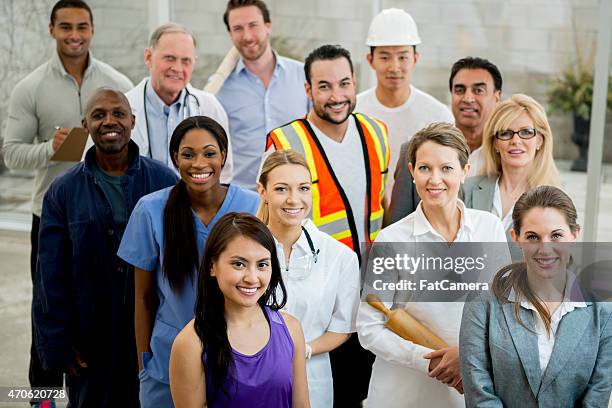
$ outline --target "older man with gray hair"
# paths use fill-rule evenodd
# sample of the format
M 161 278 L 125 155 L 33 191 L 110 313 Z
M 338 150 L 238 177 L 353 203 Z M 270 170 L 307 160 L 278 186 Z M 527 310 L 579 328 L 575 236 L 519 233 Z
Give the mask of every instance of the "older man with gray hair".
M 189 84 L 197 59 L 195 36 L 185 27 L 175 23 L 166 23 L 157 28 L 152 34 L 148 46 L 144 52 L 144 61 L 151 75 L 144 79 L 134 88 L 126 94 L 136 118 L 136 125 L 131 138 L 138 144 L 141 154 L 160 161 L 173 168 L 172 162 L 168 151 L 169 141 L 176 126 L 185 118 L 200 115 L 208 116 L 219 122 L 229 135 L 228 119 L 225 111 L 214 95 L 195 88 Z M 230 148 L 228 150 L 228 157 L 221 176 L 222 182 L 230 182 L 232 175 L 233 162 Z

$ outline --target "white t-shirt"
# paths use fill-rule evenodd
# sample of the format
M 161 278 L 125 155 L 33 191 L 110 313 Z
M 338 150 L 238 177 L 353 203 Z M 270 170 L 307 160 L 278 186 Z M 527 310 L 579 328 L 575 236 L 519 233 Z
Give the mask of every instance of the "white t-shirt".
M 403 339 L 385 327 L 386 316 L 363 301 L 358 309 L 357 328 L 361 345 L 376 355 L 369 386 L 368 399 L 368 406 L 392 408 L 417 407 L 465 407 L 464 397 L 455 390 L 434 379 L 427 376 L 429 363 L 423 356 L 432 350 Z M 457 346 L 459 342 L 459 332 L 464 302 L 405 302 L 404 309 L 412 316 L 431 330 L 451 346 Z M 458 200 L 458 206 L 461 211 L 460 227 L 454 242 L 505 243 L 506 237 L 501 223 L 498 218 L 488 212 L 466 208 L 464 204 Z M 447 241 L 430 225 L 423 211 L 421 202 L 413 213 L 383 229 L 376 238 L 375 242 L 415 242 L 422 243 Z M 489 258 L 487 262 L 493 271 L 510 263 L 510 254 L 506 253 L 498 253 L 494 259 Z M 389 309 L 393 302 L 384 302 Z M 499 244 L 492 244 L 496 249 Z
M 318 230 L 311 220 L 307 219 L 303 224 L 313 243 L 313 249 L 311 249 L 304 230 L 292 248 L 288 265 L 286 265 L 284 250 L 281 244 L 277 241 L 276 246 L 283 279 L 287 292 L 287 302 L 283 310 L 296 317 L 300 322 L 304 331 L 305 341 L 309 343 L 318 338 L 326 332 L 345 333 L 355 332 L 355 321 L 360 299 L 360 272 L 356 254 L 346 246 L 328 235 Z M 333 407 L 333 384 L 329 353 L 324 353 L 312 357 L 307 363 L 308 384 L 310 401 L 313 407 Z
M 394 178 L 393 177 L 399 155 L 401 145 L 410 140 L 415 133 L 433 122 L 443 122 L 454 123 L 454 118 L 449 108 L 430 95 L 410 85 L 411 92 L 409 97 L 403 105 L 392 108 L 387 107 L 380 103 L 376 96 L 375 88 L 369 89 L 357 95 L 357 103 L 355 111 L 369 115 L 384 122 L 388 128 L 388 136 L 390 152 L 388 192 L 390 193 Z
M 325 134 L 311 122 L 309 122 L 317 137 L 320 142 L 340 185 L 346 194 L 352 211 L 358 234 L 359 242 L 361 243 L 365 242 L 366 218 L 365 214 L 367 195 L 366 176 L 363 149 L 354 117 L 350 116 L 348 119 L 348 126 L 344 137 L 341 143 L 336 142 Z M 359 250 L 355 247 L 355 251 Z

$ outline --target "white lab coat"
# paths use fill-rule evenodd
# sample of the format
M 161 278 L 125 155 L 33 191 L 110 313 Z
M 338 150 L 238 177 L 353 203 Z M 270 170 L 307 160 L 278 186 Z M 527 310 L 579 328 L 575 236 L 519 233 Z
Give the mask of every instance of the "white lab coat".
M 195 88 L 188 83 L 187 88 L 188 92 L 196 98 L 198 103 L 191 102 L 191 97 L 187 98 L 186 114 L 189 116 L 201 115 L 210 117 L 215 120 L 223 127 L 227 134 L 228 138 L 228 155 L 221 176 L 221 182 L 228 183 L 231 181 L 233 172 L 233 159 L 227 114 L 218 100 L 213 94 Z M 131 138 L 139 147 L 141 155 L 149 157 L 149 138 L 147 132 L 147 128 L 144 109 L 145 85 L 149 80 L 148 76 L 126 94 L 131 106 L 132 112 L 136 118 L 136 122 L 135 127 L 132 132 Z M 174 169 L 169 157 L 168 167 Z M 151 86 L 150 81 L 147 86 Z
M 304 227 L 312 238 L 314 249 L 319 251 L 316 264 L 304 232 L 292 247 L 288 270 L 285 264 L 285 255 L 281 244 L 277 242 L 278 256 L 284 282 L 288 293 L 287 302 L 283 310 L 298 318 L 303 326 L 306 343 L 316 339 L 328 331 L 339 333 L 351 333 L 356 331 L 355 322 L 359 302 L 360 284 L 360 273 L 356 254 L 343 244 L 317 229 L 310 219 L 304 221 Z M 307 373 L 310 401 L 313 408 L 331 408 L 333 404 L 333 384 L 329 353 L 324 353 L 312 357 L 307 362 Z
M 432 408 L 465 407 L 464 398 L 454 389 L 427 375 L 430 361 L 422 357 L 432 350 L 403 339 L 384 326 L 386 319 L 383 314 L 364 302 L 360 304 L 357 320 L 357 329 L 361 345 L 376 355 L 369 386 L 367 406 L 375 408 L 381 407 L 388 408 L 425 407 Z M 408 302 L 403 304 L 404 309 L 426 326 L 451 346 L 457 346 L 459 341 L 459 332 L 463 307 L 463 302 Z M 506 243 L 506 236 L 502 225 L 498 218 L 487 212 L 465 208 L 462 202 L 457 201 L 462 215 L 460 228 L 455 242 Z M 420 202 L 415 212 L 382 230 L 374 242 L 446 242 L 433 228 L 424 215 Z M 510 263 L 510 257 L 506 247 L 495 261 L 495 269 Z M 393 302 L 385 302 L 386 307 L 391 308 Z M 499 251 L 500 247 L 496 243 L 495 248 Z

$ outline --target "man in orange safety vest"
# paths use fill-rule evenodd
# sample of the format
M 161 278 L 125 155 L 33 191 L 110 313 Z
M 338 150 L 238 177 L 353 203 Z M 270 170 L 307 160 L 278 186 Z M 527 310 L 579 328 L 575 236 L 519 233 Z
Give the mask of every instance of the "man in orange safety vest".
M 314 50 L 306 59 L 304 68 L 306 77 L 305 90 L 312 103 L 312 108 L 306 116 L 273 130 L 268 134 L 267 151 L 282 149 L 293 149 L 305 156 L 311 170 L 313 201 L 311 216 L 314 224 L 321 230 L 353 249 L 361 260 L 362 244 L 370 243 L 381 229 L 384 211 L 383 201 L 389 162 L 389 151 L 386 125 L 376 119 L 363 114 L 353 113 L 356 101 L 356 87 L 350 53 L 340 46 L 324 45 Z M 358 344 L 357 336 L 353 336 L 348 342 L 330 353 L 334 383 L 334 406 L 358 407 L 366 396 L 373 357 Z

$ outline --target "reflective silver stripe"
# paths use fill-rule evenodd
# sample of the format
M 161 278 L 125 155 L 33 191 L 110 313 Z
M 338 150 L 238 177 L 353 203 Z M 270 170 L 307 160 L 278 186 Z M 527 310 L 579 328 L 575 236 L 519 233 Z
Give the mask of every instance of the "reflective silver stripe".
M 331 235 L 348 230 L 350 231 L 350 227 L 347 218 L 343 216 L 343 218 L 333 221 L 318 225 L 317 226 L 320 230 L 330 235 Z
M 382 157 L 381 166 L 384 167 L 386 166 L 385 160 L 387 153 L 387 144 L 385 140 L 383 128 L 379 124 L 374 121 L 374 119 L 364 114 L 359 114 L 374 130 L 376 138 L 377 137 L 381 151 Z M 389 170 L 386 168 L 382 169 L 382 171 Z
M 306 159 L 306 155 L 304 147 L 296 131 L 292 126 L 295 122 L 289 124 L 278 129 L 283 133 L 286 138 L 292 149 L 298 152 Z
M 369 230 L 371 234 L 373 233 L 377 233 L 382 227 L 383 217 L 381 216 L 374 220 L 370 219 L 370 224 L 369 222 L 370 228 Z

